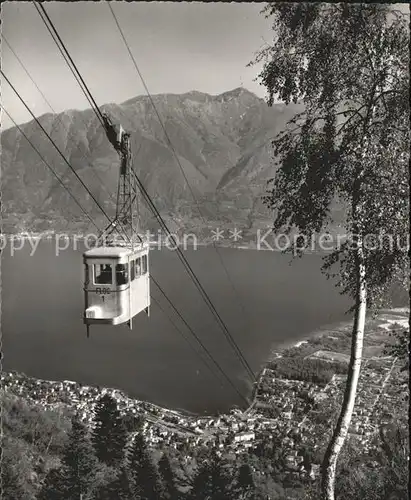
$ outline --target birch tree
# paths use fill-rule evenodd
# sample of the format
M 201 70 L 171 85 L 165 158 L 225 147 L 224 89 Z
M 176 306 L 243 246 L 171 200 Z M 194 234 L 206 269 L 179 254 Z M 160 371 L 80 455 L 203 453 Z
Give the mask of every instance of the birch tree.
M 273 43 L 259 52 L 254 63 L 264 62 L 259 78 L 268 93 L 268 106 L 278 100 L 287 104 L 301 102 L 304 110 L 290 121 L 286 129 L 274 139 L 273 147 L 277 170 L 269 186 L 265 202 L 274 212 L 274 232 L 293 236 L 289 249 L 301 257 L 306 242 L 314 235 L 320 236 L 335 226 L 333 206 L 342 206 L 347 210 L 342 220 L 342 228 L 347 238 L 336 243 L 324 258 L 322 271 L 329 277 L 336 276 L 341 293 L 351 295 L 354 314 L 350 362 L 342 407 L 323 461 L 321 494 L 323 499 L 333 500 L 337 459 L 348 433 L 355 400 L 361 365 L 366 314 L 368 310 L 377 311 L 389 298 L 388 291 L 393 282 L 407 284 L 409 217 L 409 36 L 409 16 L 390 5 L 377 4 L 271 3 L 263 11 L 273 22 Z

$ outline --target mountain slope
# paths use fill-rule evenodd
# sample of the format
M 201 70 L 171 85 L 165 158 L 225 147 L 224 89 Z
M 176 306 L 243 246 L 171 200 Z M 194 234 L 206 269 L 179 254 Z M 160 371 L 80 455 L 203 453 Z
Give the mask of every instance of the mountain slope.
M 202 226 L 226 220 L 248 226 L 251 219 L 259 219 L 264 210 L 257 198 L 265 191 L 266 180 L 273 175 L 270 144 L 276 134 L 301 107 L 297 105 L 285 107 L 279 104 L 270 109 L 264 101 L 245 89 L 240 88 L 215 96 L 193 91 L 182 95 L 167 94 L 152 96 L 172 144 L 174 152 L 170 147 L 161 125 L 148 97 L 140 96 L 119 104 L 102 105 L 102 110 L 108 112 L 116 123 L 121 123 L 132 135 L 133 165 L 142 182 L 160 211 L 184 225 Z M 90 224 L 72 199 L 55 178 L 17 129 L 13 128 L 2 133 L 2 171 L 4 232 L 16 232 L 23 229 L 30 231 L 91 229 Z M 40 122 L 110 217 L 114 214 L 115 201 L 118 173 L 118 158 L 92 110 L 80 111 L 69 110 L 57 115 L 47 114 L 40 117 Z M 107 225 L 107 221 L 56 150 L 33 121 L 22 126 L 23 130 L 62 179 L 81 204 L 101 226 Z M 142 211 L 143 226 L 152 228 L 153 222 L 147 210 Z M 187 186 L 175 156 L 177 156 L 191 187 Z M 193 200 L 191 189 L 199 203 L 204 220 L 200 217 L 197 204 Z

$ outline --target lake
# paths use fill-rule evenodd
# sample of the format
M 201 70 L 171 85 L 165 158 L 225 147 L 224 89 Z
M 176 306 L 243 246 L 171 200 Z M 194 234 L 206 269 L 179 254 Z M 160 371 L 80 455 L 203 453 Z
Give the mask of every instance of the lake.
M 84 384 L 120 388 L 131 396 L 172 408 L 178 408 L 199 413 L 226 411 L 235 405 L 241 406 L 241 399 L 227 382 L 222 383 L 208 369 L 193 349 L 202 350 L 152 283 L 152 295 L 189 339 L 193 347 L 188 344 L 153 301 L 149 318 L 143 313 L 134 318 L 132 332 L 124 325 L 91 327 L 91 337 L 87 339 L 82 321 L 83 301 L 82 251 L 71 248 L 56 255 L 54 240 L 42 240 L 32 256 L 29 241 L 12 256 L 7 247 L 2 254 L 2 322 L 4 370 L 16 370 L 38 378 L 57 380 L 74 380 Z M 348 318 L 344 314 L 350 304 L 320 272 L 321 259 L 319 255 L 307 255 L 289 265 L 290 257 L 276 252 L 223 248 L 219 250 L 237 293 L 233 291 L 216 251 L 211 247 L 183 250 L 186 257 L 253 370 L 257 373 L 276 346 L 297 341 L 320 329 Z M 241 392 L 249 398 L 252 390 L 251 382 L 196 288 L 187 275 L 175 252 L 164 249 L 150 251 L 150 266 L 152 274 L 196 333 Z

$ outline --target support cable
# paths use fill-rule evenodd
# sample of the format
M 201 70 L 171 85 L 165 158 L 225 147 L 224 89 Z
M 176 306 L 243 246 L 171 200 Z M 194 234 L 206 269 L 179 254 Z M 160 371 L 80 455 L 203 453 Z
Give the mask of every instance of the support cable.
M 39 87 L 27 69 L 22 61 L 18 56 L 6 38 L 2 33 L 1 36 L 10 50 L 13 54 L 31 81 L 38 91 L 49 108 L 56 116 L 58 121 L 63 127 L 67 133 L 67 137 L 73 139 L 72 135 L 69 130 L 64 123 Z M 106 193 L 114 204 L 115 201 L 113 195 L 108 191 L 106 185 L 98 174 L 96 170 L 90 165 L 89 161 L 80 149 L 80 147 L 73 141 L 74 145 L 81 156 L 88 164 L 93 169 L 93 173 L 101 183 Z M 80 113 L 79 116 L 86 128 L 88 126 L 82 118 Z
M 208 295 L 204 289 L 178 245 L 174 237 L 168 228 L 164 221 L 141 182 L 133 170 L 137 182 L 145 200 L 157 218 L 161 226 L 167 233 L 175 247 L 177 253 L 187 272 L 193 281 L 198 290 L 217 320 L 226 338 L 229 333 L 225 324 Z M 232 338 L 232 342 L 228 341 L 232 347 L 236 346 L 237 347 L 236 351 L 241 353 L 240 349 L 236 344 L 235 340 Z M 253 382 L 255 382 L 256 378 L 253 372 L 251 371 L 252 376 L 251 377 Z M 242 361 L 241 356 L 239 361 Z
M 193 346 L 189 339 L 172 319 L 166 312 L 164 308 L 157 299 L 153 296 L 150 298 L 156 303 L 157 307 L 161 310 L 163 314 L 168 320 L 176 331 L 179 333 L 189 346 L 194 353 L 198 356 L 207 368 L 220 384 L 221 381 L 214 370 L 210 366 L 208 363 Z
M 205 299 L 210 309 L 223 327 L 223 332 L 230 344 L 234 349 L 242 362 L 248 370 L 254 380 L 255 380 L 255 376 L 241 352 L 238 346 L 228 330 L 204 289 L 183 255 L 178 247 L 177 250 L 180 256 L 186 264 L 186 269 L 193 280 Z M 38 9 L 36 2 L 33 1 L 37 10 L 41 9 L 52 28 L 57 38 L 60 42 L 67 55 L 66 62 L 68 63 L 67 59 L 70 61 L 80 77 L 75 79 L 82 82 L 81 87 L 83 91 L 88 93 L 88 100 L 92 102 L 94 106 L 92 106 L 96 114 L 102 118 L 103 125 L 104 127 L 104 118 L 95 101 L 92 96 L 72 59 L 68 53 L 51 20 L 45 11 L 44 7 L 40 4 Z M 140 189 L 143 187 L 144 191 L 151 208 L 155 208 L 150 198 L 133 170 L 133 173 L 139 183 Z M 162 223 L 169 235 L 171 234 L 157 210 L 155 209 Z M 53 35 L 53 38 L 56 42 L 56 38 Z M 43 15 L 42 18 L 44 22 Z
M 88 188 L 68 161 L 64 155 L 58 147 L 55 142 L 50 136 L 41 124 L 38 119 L 33 113 L 19 93 L 1 69 L 0 70 L 1 74 L 19 99 L 35 121 L 48 138 L 58 152 L 61 157 L 71 170 L 84 188 L 101 211 L 111 224 L 112 221 L 98 201 Z
M 132 53 L 118 20 L 109 2 L 106 2 L 111 12 L 129 55 L 142 82 L 146 92 L 157 116 L 169 145 L 181 171 L 187 185 L 196 204 L 199 213 L 204 223 L 206 222 L 201 210 L 198 202 L 179 159 L 164 125 L 161 117 L 159 113 L 141 72 Z M 232 347 L 235 349 L 242 362 L 252 379 L 255 381 L 256 379 L 254 372 L 247 361 L 228 329 L 226 329 L 227 339 Z M 216 244 L 213 242 L 214 248 L 219 256 L 220 262 L 223 268 L 240 305 L 244 318 L 246 315 L 245 308 L 233 283 Z
M 58 47 L 62 55 L 73 74 L 79 84 L 96 115 L 103 127 L 105 129 L 104 119 L 102 114 L 91 94 L 81 75 L 66 48 L 55 27 L 42 4 L 33 0 L 33 3 L 36 9 L 53 39 Z M 48 24 L 46 21 L 47 18 Z
M 64 183 L 63 181 L 35 146 L 22 129 L 15 121 L 2 104 L 1 108 L 6 114 L 15 126 L 27 141 L 38 155 L 43 162 L 51 171 L 58 181 L 62 186 L 74 200 L 75 202 L 86 216 L 96 228 L 99 232 L 100 229 L 89 214 L 82 206 Z
M 248 405 L 248 401 L 240 392 L 226 373 L 221 367 L 201 340 L 195 333 L 193 329 L 189 325 L 178 311 L 153 276 L 151 275 L 152 280 L 166 299 L 176 313 L 184 323 L 210 358 L 214 364 L 230 385 L 244 402 Z

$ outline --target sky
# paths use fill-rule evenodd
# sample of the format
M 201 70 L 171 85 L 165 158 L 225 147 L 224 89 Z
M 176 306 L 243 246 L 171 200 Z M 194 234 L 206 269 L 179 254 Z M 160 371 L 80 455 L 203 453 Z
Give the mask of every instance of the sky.
M 168 93 L 182 93 L 195 90 L 215 95 L 242 86 L 265 98 L 265 89 L 255 80 L 261 66 L 246 68 L 247 64 L 255 57 L 256 52 L 272 39 L 272 24 L 260 12 L 264 5 L 260 3 L 213 3 L 191 2 L 168 3 L 154 2 L 111 2 L 113 9 L 151 94 Z M 145 94 L 144 87 L 134 67 L 106 2 L 89 2 L 44 2 L 44 6 L 97 103 L 120 103 L 135 96 Z M 68 109 L 87 109 L 89 105 L 32 3 L 19 1 L 2 3 L 2 33 L 56 112 Z M 52 111 L 2 39 L 1 49 L 2 69 L 36 116 Z M 2 81 L 2 103 L 18 124 L 32 120 L 30 114 L 19 101 L 6 82 Z M 2 113 L 2 129 L 13 126 L 7 116 Z

